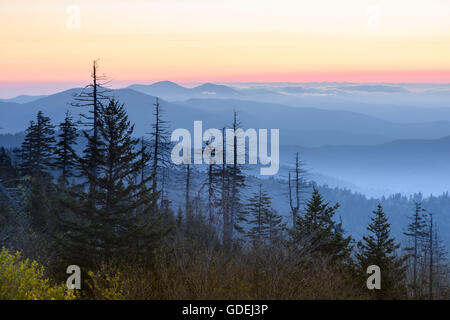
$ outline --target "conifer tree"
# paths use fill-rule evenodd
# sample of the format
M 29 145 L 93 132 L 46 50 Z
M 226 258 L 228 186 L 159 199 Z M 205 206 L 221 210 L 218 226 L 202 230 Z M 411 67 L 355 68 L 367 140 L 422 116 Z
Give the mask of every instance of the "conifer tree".
M 286 226 L 281 215 L 279 215 L 275 209 L 271 208 L 268 213 L 266 220 L 267 226 L 268 240 L 270 244 L 275 244 L 281 240 L 283 236 L 283 232 L 286 228 Z
M 225 127 L 222 131 L 223 141 L 223 163 L 218 173 L 221 183 L 221 195 L 220 204 L 223 221 L 222 226 L 223 242 L 226 252 L 230 252 L 232 248 L 232 244 L 235 230 L 241 233 L 244 231 L 240 225 L 242 221 L 242 217 L 240 214 L 243 206 L 241 196 L 242 198 L 242 189 L 245 188 L 245 176 L 243 173 L 242 165 L 237 163 L 238 155 L 236 130 L 242 127 L 235 111 L 233 116 L 233 121 L 231 128 L 235 134 L 232 142 L 225 140 Z M 226 155 L 228 147 L 232 149 L 233 163 L 229 165 L 226 161 Z
M 50 169 L 53 165 L 53 153 L 55 140 L 54 135 L 54 127 L 50 122 L 50 118 L 44 116 L 43 111 L 39 111 L 35 122 L 31 121 L 29 126 L 26 131 L 26 135 L 21 147 L 20 153 L 21 157 L 21 166 L 22 174 L 31 176 L 34 178 L 43 178 L 44 176 L 48 177 Z
M 13 179 L 17 178 L 17 169 L 13 163 L 12 159 L 9 152 L 3 147 L 0 147 L 0 182 L 6 183 L 10 183 Z
M 63 232 L 63 242 L 64 252 L 69 253 L 71 258 L 89 265 L 96 260 L 106 260 L 112 257 L 133 257 L 137 259 L 146 257 L 154 248 L 156 241 L 160 239 L 165 231 L 160 216 L 155 209 L 158 194 L 145 186 L 153 179 L 152 175 L 142 181 L 136 182 L 135 175 L 140 173 L 143 154 L 139 144 L 139 140 L 132 137 L 134 126 L 130 124 L 123 105 L 112 99 L 106 107 L 102 105 L 99 111 L 99 154 L 103 155 L 98 159 L 96 176 L 89 176 L 98 188 L 86 190 L 80 188 L 70 191 L 70 197 L 61 200 L 66 209 L 65 214 L 58 216 L 58 224 Z
M 433 213 L 429 211 L 428 216 L 427 227 L 428 231 L 427 238 L 425 244 L 425 250 L 428 255 L 428 262 L 427 260 L 428 268 L 428 297 L 431 301 L 434 297 L 434 293 L 435 271 L 435 263 L 437 250 L 435 238 L 436 231 L 433 219 Z
M 50 207 L 49 200 L 49 195 L 52 189 L 52 179 L 51 170 L 53 166 L 54 145 L 55 141 L 54 134 L 54 126 L 50 123 L 50 119 L 44 115 L 40 110 L 35 121 L 31 121 L 26 133 L 25 138 L 21 146 L 20 153 L 21 158 L 20 169 L 25 182 L 26 189 L 25 204 L 25 208 L 31 219 L 31 224 L 35 231 L 40 232 L 44 231 L 47 227 Z
M 426 222 L 424 212 L 426 211 L 422 207 L 420 202 L 415 202 L 415 209 L 414 213 L 412 217 L 410 217 L 411 221 L 408 226 L 408 230 L 403 234 L 410 239 L 411 246 L 405 248 L 405 250 L 408 254 L 408 258 L 412 261 L 412 281 L 411 288 L 412 286 L 413 297 L 417 298 L 419 295 L 418 271 L 419 265 L 419 261 L 423 252 L 423 246 L 424 242 L 427 237 Z
M 390 231 L 390 225 L 380 203 L 374 212 L 370 223 L 367 228 L 370 234 L 363 237 L 363 241 L 358 243 L 358 247 L 359 251 L 356 256 L 362 274 L 366 277 L 366 269 L 371 265 L 375 265 L 379 267 L 381 271 L 381 289 L 373 290 L 374 297 L 378 299 L 390 299 L 403 297 L 405 293 L 404 287 L 405 267 L 405 258 L 396 256 L 396 250 L 400 247 L 391 236 Z
M 35 129 L 35 125 L 34 120 L 31 120 L 28 127 L 25 131 L 25 137 L 21 145 L 20 149 L 16 150 L 16 152 L 20 160 L 19 166 L 20 170 L 22 176 L 28 176 L 32 174 L 34 164 L 33 161 L 33 140 L 32 136 Z
M 283 227 L 281 218 L 272 207 L 272 202 L 270 196 L 263 190 L 261 184 L 258 189 L 249 200 L 244 211 L 245 219 L 249 226 L 249 229 L 246 236 L 250 239 L 254 246 L 265 244 L 273 244 L 282 230 Z
M 67 179 L 75 175 L 73 171 L 76 166 L 77 162 L 77 156 L 73 146 L 77 144 L 76 140 L 78 136 L 77 130 L 75 125 L 69 112 L 67 111 L 64 121 L 59 125 L 60 133 L 58 136 L 59 140 L 56 145 L 55 154 L 56 152 L 56 157 L 55 166 L 61 170 L 61 174 L 60 178 L 64 183 L 67 182 Z
M 302 164 L 299 159 L 299 155 L 297 151 L 296 155 L 294 171 L 291 178 L 291 169 L 288 174 L 289 198 L 289 203 L 291 211 L 293 225 L 294 227 L 299 213 L 301 203 L 300 194 L 305 187 L 306 184 L 304 178 L 305 173 L 306 175 L 306 170 L 302 168 Z
M 255 246 L 259 245 L 265 242 L 268 237 L 268 217 L 270 213 L 271 209 L 271 199 L 267 193 L 262 190 L 262 186 L 260 184 L 259 187 L 258 192 L 254 193 L 252 197 L 248 199 L 248 202 L 246 210 L 247 220 L 250 228 L 247 234 L 249 238 Z
M 19 178 L 19 174 L 10 154 L 10 152 L 3 147 L 0 147 L 0 199 L 5 199 L 5 206 L 8 207 L 12 207 L 14 210 L 19 211 L 19 205 L 17 202 L 16 197 L 14 197 L 14 191 L 17 191 L 16 187 L 18 183 Z M 5 209 L 6 214 L 6 208 Z
M 450 270 L 448 265 L 447 250 L 445 246 L 440 238 L 439 233 L 436 226 L 433 231 L 433 236 L 431 240 L 433 242 L 432 247 L 433 251 L 434 251 L 432 255 L 429 251 L 430 239 L 428 239 L 428 243 L 425 248 L 425 258 L 429 258 L 424 260 L 429 264 L 428 277 L 431 281 L 429 281 L 428 294 L 428 299 L 442 299 L 448 297 L 448 291 L 450 278 L 449 275 Z M 433 255 L 433 259 L 429 259 L 432 257 Z
M 337 209 L 339 208 L 339 203 L 332 206 L 325 202 L 317 189 L 313 188 L 311 199 L 307 200 L 303 215 L 298 215 L 294 229 L 292 234 L 294 242 L 303 246 L 307 246 L 311 254 L 325 255 L 333 261 L 339 261 L 343 262 L 348 259 L 352 249 L 351 244 L 351 237 L 345 237 L 344 232 L 341 225 L 335 222 L 333 219 Z
M 93 63 L 91 76 L 92 82 L 84 87 L 82 91 L 74 97 L 75 101 L 72 105 L 76 107 L 85 108 L 89 108 L 88 113 L 82 113 L 81 116 L 85 119 L 79 123 L 88 129 L 81 131 L 88 142 L 84 151 L 84 155 L 81 174 L 85 177 L 90 177 L 89 183 L 91 190 L 95 189 L 95 178 L 97 175 L 97 161 L 101 156 L 98 149 L 100 143 L 99 130 L 99 116 L 101 105 L 109 100 L 107 93 L 110 91 L 104 87 L 109 82 L 105 75 L 99 73 L 99 69 L 98 60 L 94 60 Z

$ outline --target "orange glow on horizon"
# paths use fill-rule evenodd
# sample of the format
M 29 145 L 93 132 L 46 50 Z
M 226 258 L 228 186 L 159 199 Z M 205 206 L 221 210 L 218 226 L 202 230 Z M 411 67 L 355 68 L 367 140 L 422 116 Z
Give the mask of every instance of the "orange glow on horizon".
M 28 0 L 17 1 L 3 0 L 0 16 L 0 83 L 81 82 L 88 80 L 92 60 L 100 57 L 100 67 L 106 74 L 119 83 L 154 82 L 168 79 L 177 83 L 195 82 L 391 82 L 450 83 L 450 20 L 446 15 L 450 10 L 450 2 L 435 0 L 424 2 L 415 0 L 394 2 L 385 0 L 377 1 L 375 7 L 370 0 L 344 0 L 338 3 L 331 0 L 318 0 L 314 3 L 296 0 L 281 0 L 276 5 L 269 0 L 220 1 L 192 0 L 188 2 L 173 0 L 155 0 L 150 2 L 141 0 L 58 1 L 43 0 L 39 2 Z M 69 28 L 73 14 L 79 9 L 79 28 Z M 380 16 L 372 28 L 373 16 L 369 16 L 374 9 Z

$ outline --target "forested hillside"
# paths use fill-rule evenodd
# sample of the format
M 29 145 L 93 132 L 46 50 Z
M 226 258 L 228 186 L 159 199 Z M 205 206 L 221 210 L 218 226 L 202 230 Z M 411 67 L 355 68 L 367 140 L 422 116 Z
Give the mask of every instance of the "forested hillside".
M 172 161 L 171 118 L 165 113 L 166 107 L 180 108 L 181 116 L 188 110 L 145 95 L 154 116 L 147 118 L 141 113 L 141 124 L 147 121 L 146 134 L 137 134 L 128 114 L 130 110 L 120 99 L 110 95 L 96 74 L 97 66 L 94 62 L 92 80 L 85 90 L 73 91 L 71 107 L 56 121 L 40 110 L 29 121 L 24 135 L 3 135 L 0 156 L 0 246 L 0 278 L 13 287 L 30 289 L 17 291 L 17 297 L 100 299 L 359 299 L 448 299 L 449 271 L 445 248 L 450 241 L 445 232 L 450 225 L 449 215 L 450 199 L 448 193 L 434 197 L 396 195 L 375 199 L 345 189 L 318 184 L 309 176 L 301 154 L 292 151 L 290 165 L 286 164 L 283 175 L 267 178 L 255 176 L 253 165 L 207 163 L 202 165 L 176 164 Z M 83 277 L 81 289 L 74 292 L 61 286 L 67 275 L 66 268 L 72 265 L 80 267 Z M 367 268 L 371 265 L 378 265 L 384 274 L 382 290 L 370 291 L 366 288 Z M 239 113 L 230 109 L 230 123 L 224 117 L 213 121 L 223 121 L 220 126 L 237 129 L 243 125 Z M 224 147 L 235 157 L 238 151 L 235 143 Z M 31 263 L 10 252 L 18 250 L 24 257 L 38 261 Z M 11 292 L 0 287 L 0 298 L 10 297 Z M 20 109 L 19 115 L 9 118 L 19 121 L 28 110 Z M 55 98 L 50 96 L 33 102 L 41 105 Z M 30 280 L 41 284 L 35 293 L 29 284 Z M 43 273 L 37 263 L 46 268 Z M 82 116 L 74 116 L 76 109 Z

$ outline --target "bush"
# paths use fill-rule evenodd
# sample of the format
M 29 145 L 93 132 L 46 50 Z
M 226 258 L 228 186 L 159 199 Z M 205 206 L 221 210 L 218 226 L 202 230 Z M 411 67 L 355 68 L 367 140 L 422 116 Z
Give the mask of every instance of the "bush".
M 136 299 L 140 300 L 167 299 L 183 300 L 200 299 L 226 299 L 261 300 L 284 299 L 290 300 L 305 299 L 369 299 L 365 292 L 349 270 L 330 265 L 326 258 L 309 261 L 303 261 L 291 253 L 280 250 L 255 250 L 236 252 L 231 256 L 219 251 L 173 249 L 159 253 L 151 266 L 131 263 L 121 263 L 114 261 L 100 266 L 96 272 L 89 272 L 90 279 L 91 299 Z
M 120 272 L 116 271 L 117 272 L 111 271 L 102 273 L 90 271 L 88 274 L 89 278 L 88 283 L 92 299 L 99 300 L 121 300 L 125 299 L 124 295 L 124 291 L 123 284 L 124 280 Z M 105 270 L 102 266 L 101 270 Z
M 44 277 L 44 268 L 35 261 L 30 262 L 28 259 L 22 260 L 19 251 L 12 255 L 7 249 L 3 248 L 0 252 L 0 300 L 70 300 L 75 299 L 75 295 L 72 290 L 68 290 L 65 285 L 52 285 L 49 280 Z

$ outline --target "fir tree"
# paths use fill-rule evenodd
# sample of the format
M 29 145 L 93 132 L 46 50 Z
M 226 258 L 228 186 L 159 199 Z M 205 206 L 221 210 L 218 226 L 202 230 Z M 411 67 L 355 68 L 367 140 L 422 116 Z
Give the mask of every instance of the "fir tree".
M 81 188 L 73 190 L 68 198 L 62 200 L 67 213 L 58 216 L 58 223 L 63 233 L 63 240 L 64 251 L 72 254 L 72 258 L 87 264 L 91 263 L 97 259 L 106 260 L 112 257 L 123 257 L 145 258 L 154 248 L 155 243 L 165 231 L 160 216 L 155 209 L 158 193 L 147 188 L 146 184 L 152 180 L 153 175 L 136 184 L 135 175 L 140 173 L 143 154 L 139 144 L 139 139 L 132 138 L 133 126 L 129 121 L 123 105 L 112 99 L 109 104 L 100 108 L 99 113 L 99 153 L 103 156 L 98 159 L 96 176 L 89 176 L 90 180 L 95 182 L 97 188 L 86 192 Z
M 8 184 L 18 177 L 17 169 L 14 164 L 11 157 L 10 152 L 7 151 L 4 147 L 0 147 L 0 182 L 3 182 L 4 184 Z
M 19 160 L 19 164 L 20 174 L 23 176 L 31 175 L 32 171 L 33 163 L 33 157 L 32 148 L 33 146 L 32 141 L 32 137 L 35 125 L 33 120 L 31 120 L 28 126 L 25 131 L 25 137 L 20 147 L 15 150 L 15 152 Z
M 263 190 L 260 184 L 258 192 L 254 193 L 252 197 L 248 201 L 247 207 L 245 212 L 248 217 L 247 219 L 249 224 L 250 228 L 247 235 L 254 245 L 258 245 L 264 243 L 268 236 L 268 218 L 270 214 L 271 209 L 271 199 L 267 193 Z
M 55 140 L 54 135 L 54 127 L 50 122 L 50 118 L 44 116 L 43 111 L 39 111 L 35 122 L 31 121 L 29 126 L 26 131 L 26 135 L 21 147 L 20 153 L 21 157 L 21 166 L 22 174 L 31 176 L 34 178 L 41 178 L 49 176 L 49 172 L 53 164 L 53 153 Z
M 270 244 L 275 244 L 279 242 L 282 238 L 283 236 L 283 232 L 286 228 L 286 226 L 283 222 L 283 219 L 281 215 L 279 215 L 275 209 L 271 208 L 268 213 L 267 217 L 266 218 L 267 228 L 267 232 L 268 240 Z
M 0 201 L 5 200 L 4 206 L 8 207 L 12 207 L 15 211 L 20 211 L 20 205 L 14 195 L 19 190 L 16 188 L 19 181 L 19 174 L 17 169 L 12 159 L 11 153 L 4 148 L 5 147 L 0 147 Z M 6 214 L 6 207 L 5 212 Z
M 356 256 L 362 274 L 366 277 L 366 271 L 368 266 L 375 265 L 379 267 L 381 271 L 381 289 L 374 290 L 374 297 L 378 299 L 383 299 L 400 298 L 404 296 L 404 290 L 403 285 L 405 273 L 405 257 L 397 257 L 396 250 L 401 246 L 395 243 L 394 239 L 390 234 L 390 225 L 381 205 L 379 203 L 377 210 L 373 211 L 373 217 L 371 217 L 371 222 L 367 228 L 370 234 L 363 237 L 363 241 L 358 243 L 358 247 L 359 251 Z
M 31 121 L 29 126 L 26 132 L 26 136 L 21 146 L 20 153 L 21 158 L 20 169 L 25 182 L 26 191 L 25 200 L 25 208 L 31 219 L 31 224 L 35 231 L 40 232 L 44 231 L 47 227 L 50 209 L 49 195 L 53 187 L 52 182 L 51 170 L 53 166 L 53 159 L 55 138 L 54 137 L 54 126 L 50 123 L 50 119 L 46 117 L 39 111 L 35 122 Z
M 75 125 L 69 112 L 66 112 L 65 120 L 59 126 L 60 129 L 59 140 L 56 145 L 55 154 L 56 152 L 56 157 L 55 166 L 61 170 L 61 174 L 60 178 L 64 183 L 67 182 L 67 179 L 75 175 L 73 171 L 76 166 L 77 162 L 77 156 L 73 147 L 73 146 L 77 144 L 76 140 L 78 136 L 77 130 Z
M 352 249 L 350 245 L 351 241 L 351 237 L 345 237 L 344 232 L 341 225 L 336 223 L 333 219 L 337 209 L 339 208 L 339 203 L 332 206 L 325 202 L 318 190 L 314 187 L 311 199 L 307 200 L 304 214 L 297 216 L 295 227 L 292 234 L 294 242 L 301 245 L 304 249 L 306 248 L 312 254 L 325 255 L 333 261 L 345 261 L 348 259 Z
M 408 254 L 408 258 L 412 260 L 412 283 L 411 285 L 413 293 L 413 297 L 418 297 L 419 293 L 418 272 L 420 255 L 423 253 L 423 244 L 427 236 L 426 223 L 425 217 L 424 215 L 425 209 L 423 209 L 420 202 L 415 202 L 415 209 L 414 213 L 412 217 L 410 217 L 411 221 L 408 226 L 408 230 L 403 234 L 410 239 L 411 246 L 405 248 L 405 250 Z
M 432 267 L 427 272 L 432 272 L 431 281 L 431 285 L 428 289 L 428 299 L 442 299 L 448 297 L 449 279 L 449 271 L 447 253 L 447 249 L 440 238 L 437 228 L 434 228 L 433 233 L 434 234 L 432 238 L 433 243 L 432 248 L 434 252 L 433 255 L 433 260 L 429 259 L 428 263 L 433 263 Z M 427 247 L 425 250 L 425 256 L 431 257 L 431 251 L 430 253 Z

